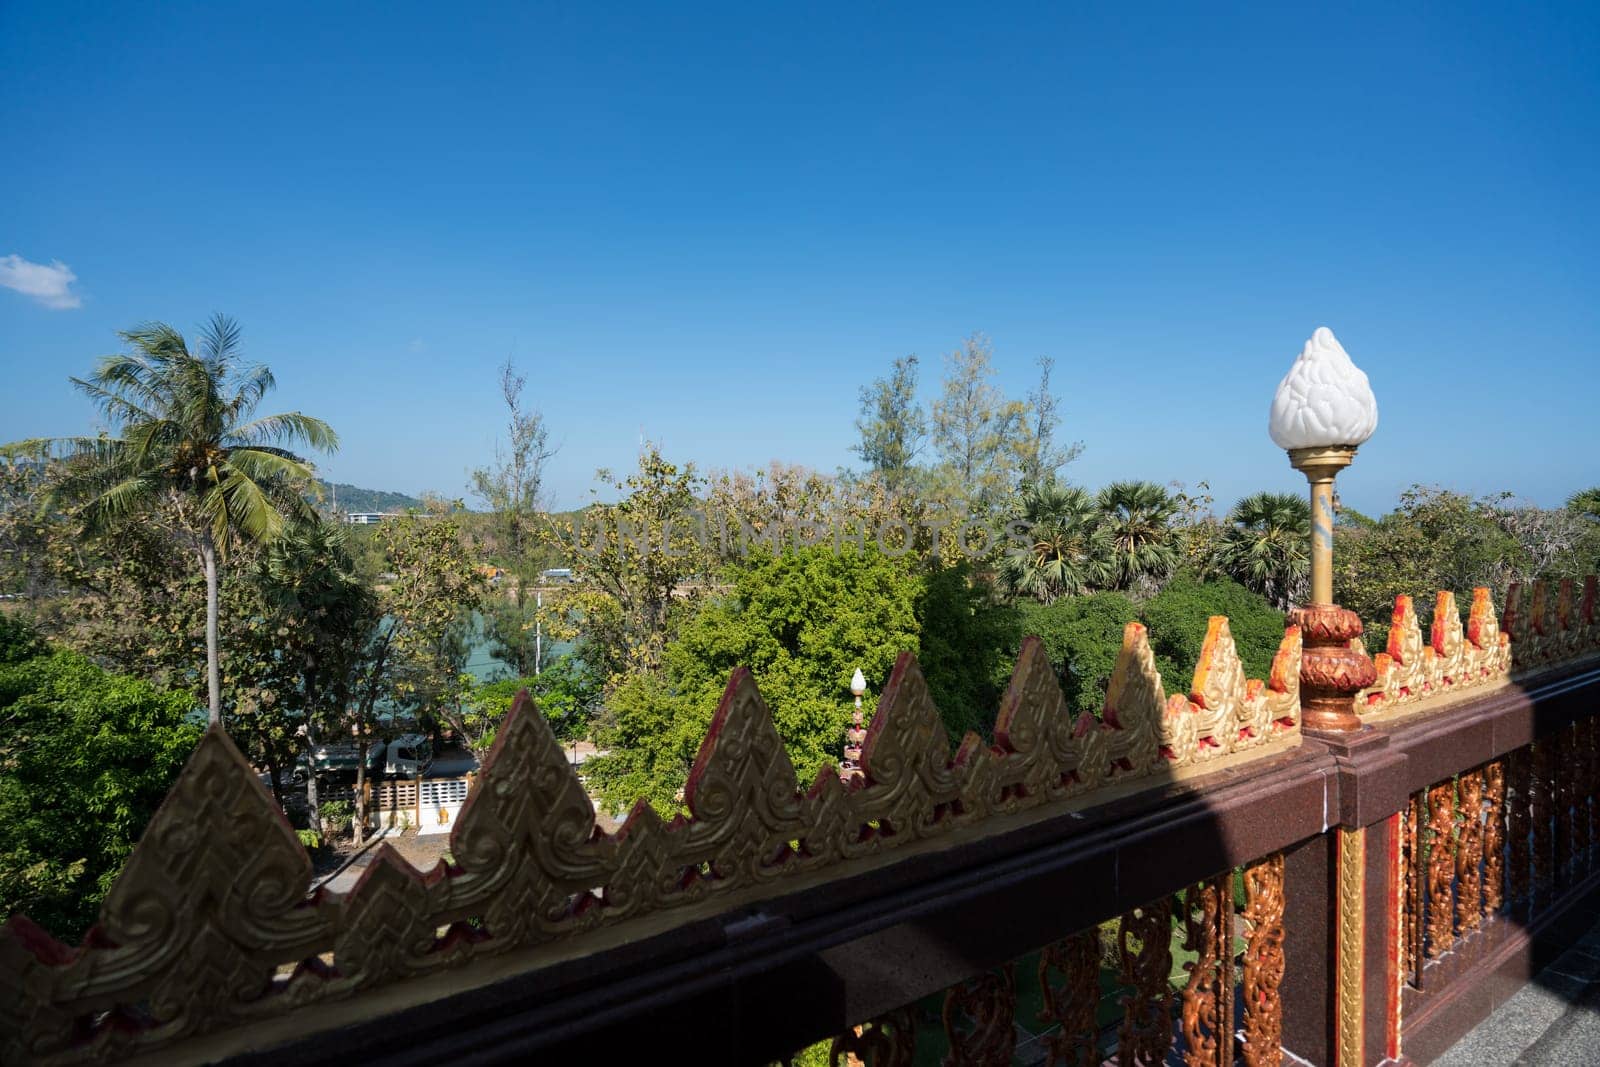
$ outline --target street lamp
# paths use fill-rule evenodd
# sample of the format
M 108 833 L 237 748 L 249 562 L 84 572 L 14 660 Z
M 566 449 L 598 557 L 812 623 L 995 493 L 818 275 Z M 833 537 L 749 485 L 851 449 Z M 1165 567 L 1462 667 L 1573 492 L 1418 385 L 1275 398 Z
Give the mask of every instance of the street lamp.
M 1335 731 L 1358 730 L 1361 724 L 1354 710 L 1354 694 L 1375 682 L 1375 670 L 1368 656 L 1349 645 L 1363 630 L 1357 615 L 1332 603 L 1333 483 L 1338 472 L 1351 464 L 1359 446 L 1369 439 L 1377 426 L 1377 404 L 1366 375 L 1356 367 L 1329 328 L 1317 328 L 1277 389 L 1270 411 L 1269 430 L 1273 441 L 1288 452 L 1291 466 L 1303 473 L 1309 482 L 1312 522 L 1312 565 L 1310 602 L 1291 613 L 1291 620 L 1300 626 L 1305 644 L 1301 670 L 1303 722 L 1307 728 Z
M 854 708 L 851 726 L 847 728 L 843 759 L 840 774 L 841 780 L 848 784 L 863 775 L 860 769 L 861 749 L 865 735 L 862 707 L 862 697 L 866 689 L 866 680 L 861 670 L 856 668 L 850 681 L 850 690 L 854 697 Z

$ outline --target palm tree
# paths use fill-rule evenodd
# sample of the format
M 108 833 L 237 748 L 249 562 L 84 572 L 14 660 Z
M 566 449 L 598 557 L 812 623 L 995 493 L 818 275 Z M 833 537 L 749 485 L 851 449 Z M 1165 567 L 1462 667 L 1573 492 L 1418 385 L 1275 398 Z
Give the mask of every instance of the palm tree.
M 1149 481 L 1112 482 L 1101 490 L 1096 499 L 1101 531 L 1109 549 L 1113 586 L 1126 591 L 1142 578 L 1160 578 L 1171 572 L 1177 563 L 1178 556 L 1170 523 L 1178 503 L 1166 489 Z
M 1050 483 L 1023 489 L 1020 520 L 1026 524 L 1027 544 L 1011 549 L 1001 563 L 1001 578 L 1013 594 L 1029 595 L 1048 605 L 1061 596 L 1076 595 L 1104 583 L 1110 578 L 1106 548 L 1097 530 L 1098 516 L 1093 499 L 1081 488 Z
M 88 379 L 70 379 L 101 410 L 112 431 L 102 436 L 41 439 L 6 446 L 15 451 L 64 454 L 68 462 L 53 498 L 76 506 L 76 514 L 88 532 L 104 530 L 159 509 L 168 510 L 192 547 L 205 576 L 207 603 L 207 677 L 210 722 L 221 719 L 218 617 L 218 567 L 235 541 L 269 542 L 281 532 L 287 518 L 309 517 L 310 508 L 300 491 L 313 474 L 310 464 L 282 446 L 303 443 L 323 452 L 337 448 L 337 434 L 323 421 L 297 412 L 254 417 L 255 408 L 276 383 L 268 367 L 241 362 L 239 328 L 232 319 L 218 314 L 201 330 L 196 351 L 174 327 L 152 322 L 118 334 L 133 351 L 104 357 Z
M 1301 596 L 1309 571 L 1310 509 L 1304 497 L 1293 494 L 1259 492 L 1239 500 L 1227 516 L 1228 525 L 1217 553 L 1217 563 L 1229 577 L 1265 597 L 1283 611 Z

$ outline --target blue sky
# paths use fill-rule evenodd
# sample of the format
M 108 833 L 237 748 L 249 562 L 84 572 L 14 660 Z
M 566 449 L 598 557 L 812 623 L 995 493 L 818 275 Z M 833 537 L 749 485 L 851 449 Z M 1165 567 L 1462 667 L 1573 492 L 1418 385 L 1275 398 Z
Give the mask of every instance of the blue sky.
M 1087 446 L 1070 476 L 1093 486 L 1118 477 L 1210 482 L 1221 505 L 1253 489 L 1303 486 L 1265 434 L 1270 394 L 1313 328 L 1329 324 L 1374 382 L 1381 426 L 1340 486 L 1348 503 L 1377 512 L 1417 480 L 1478 492 L 1507 488 L 1546 505 L 1600 478 L 1600 7 L 1588 4 L 1394 10 L 1398 5 L 1321 7 L 892 5 L 85 5 L 9 0 L 0 9 L 0 275 L 35 294 L 0 288 L 0 439 L 84 430 L 91 413 L 64 380 L 115 347 L 114 330 L 151 318 L 191 327 L 218 309 L 243 321 L 250 355 L 273 365 L 281 385 L 267 405 L 328 417 L 345 440 L 327 475 L 376 488 L 465 493 L 466 470 L 488 456 L 500 421 L 493 369 L 509 355 L 524 367 L 561 448 L 549 478 L 558 505 L 581 502 L 597 466 L 628 467 L 642 432 L 702 466 L 756 466 L 774 457 L 829 470 L 849 462 L 858 387 L 902 354 L 920 354 L 930 400 L 940 356 L 975 329 L 991 335 L 1004 387 L 1021 395 L 1041 354 L 1054 356 L 1067 433 Z

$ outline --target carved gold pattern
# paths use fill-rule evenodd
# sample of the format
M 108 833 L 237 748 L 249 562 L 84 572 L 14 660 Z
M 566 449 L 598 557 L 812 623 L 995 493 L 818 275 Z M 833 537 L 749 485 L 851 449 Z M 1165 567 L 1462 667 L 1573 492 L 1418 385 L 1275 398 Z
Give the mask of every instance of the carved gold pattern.
M 1447 780 L 1428 789 L 1429 821 L 1428 825 L 1427 898 L 1427 956 L 1435 959 L 1454 944 L 1452 887 L 1455 873 L 1454 854 L 1455 802 L 1455 783 Z
M 748 671 L 733 673 L 683 791 L 687 813 L 666 821 L 641 802 L 615 834 L 600 831 L 589 798 L 542 717 L 524 695 L 516 701 L 451 832 L 452 865 L 419 872 L 383 847 L 351 892 L 308 895 L 311 871 L 307 855 L 241 755 L 220 729 L 206 733 L 107 897 L 99 925 L 79 949 L 61 945 L 20 917 L 0 928 L 0 994 L 0 1052 L 67 1063 L 144 1053 L 204 1032 L 239 1028 L 295 1009 L 685 907 L 682 923 L 784 891 L 785 883 L 1000 816 L 1035 810 L 1039 819 L 1094 802 L 1096 791 L 1153 788 L 1228 762 L 1269 754 L 1300 742 L 1299 631 L 1288 628 L 1266 682 L 1244 680 L 1225 620 L 1214 619 L 1190 698 L 1165 694 L 1143 626 L 1127 627 L 1102 719 L 1070 716 L 1041 643 L 1026 641 L 988 746 L 970 736 L 954 754 L 914 656 L 900 656 L 862 745 L 860 779 L 847 786 L 827 767 L 803 794 L 769 711 Z
M 1016 1009 L 1016 989 L 1014 964 L 1007 964 L 997 970 L 982 973 L 953 987 L 947 992 L 943 1009 L 943 1021 L 950 1048 L 944 1063 L 947 1067 L 969 1067 L 1010 1064 L 1016 1045 L 1015 1015 Z
M 1420 792 L 1413 795 L 1408 806 L 1402 813 L 1403 830 L 1402 855 L 1404 886 L 1402 916 L 1403 927 L 1402 964 L 1407 981 L 1420 988 L 1423 959 L 1424 923 L 1424 903 L 1422 893 L 1422 829 L 1424 821 L 1424 795 Z
M 1506 760 L 1502 758 L 1489 763 L 1483 768 L 1485 814 L 1483 838 L 1483 862 L 1482 905 L 1485 916 L 1492 916 L 1500 910 L 1505 900 L 1505 868 L 1506 778 Z
M 1098 1051 L 1096 1017 L 1100 996 L 1099 978 L 1100 966 L 1098 929 L 1091 927 L 1047 946 L 1040 954 L 1038 976 L 1042 998 L 1041 1019 L 1059 1024 L 1059 1028 L 1045 1037 L 1048 1053 L 1047 1067 L 1096 1067 L 1101 1061 Z
M 836 1067 L 911 1067 L 915 1060 L 916 1040 L 916 1006 L 907 1006 L 853 1028 L 832 1041 L 829 1063 Z
M 1243 1000 L 1243 1042 L 1239 1051 L 1247 1067 L 1278 1067 L 1282 1062 L 1282 1007 L 1280 987 L 1285 972 L 1284 941 L 1284 856 L 1278 853 L 1247 866 L 1244 871 L 1246 902 L 1244 914 L 1246 946 L 1243 956 L 1240 996 Z
M 1563 579 L 1552 593 L 1544 581 L 1535 581 L 1528 588 L 1514 583 L 1507 592 L 1504 627 L 1511 639 L 1512 671 L 1516 674 L 1562 666 L 1600 654 L 1600 627 L 1597 623 L 1597 576 L 1586 576 L 1580 595 L 1571 579 Z
M 1481 920 L 1482 895 L 1483 813 L 1483 780 L 1481 770 L 1461 774 L 1458 784 L 1458 808 L 1459 826 L 1456 850 L 1456 928 L 1462 936 L 1477 930 Z
M 1180 1017 L 1184 1040 L 1184 1067 L 1229 1067 L 1233 1062 L 1233 990 L 1234 986 L 1232 940 L 1233 910 L 1232 877 L 1230 872 L 1198 884 L 1186 892 L 1184 906 L 1185 949 L 1196 954 L 1196 959 L 1183 965 L 1190 975 L 1182 992 Z
M 1155 1067 L 1163 1063 L 1172 1045 L 1173 1031 L 1169 1011 L 1170 997 L 1172 900 L 1167 896 L 1122 915 L 1119 923 L 1118 942 L 1121 981 L 1128 990 L 1122 995 L 1123 1019 L 1118 1032 L 1118 1064 L 1133 1067 Z
M 1365 829 L 1348 830 L 1340 828 L 1337 839 L 1336 1009 L 1337 1013 L 1337 1062 L 1340 1067 L 1359 1067 L 1363 1064 L 1364 1026 L 1365 835 Z
M 1453 592 L 1443 591 L 1437 593 L 1429 641 L 1424 641 L 1411 596 L 1397 596 L 1386 649 L 1375 657 L 1376 681 L 1358 696 L 1357 706 L 1362 715 L 1372 717 L 1427 709 L 1439 699 L 1465 690 L 1503 682 L 1510 671 L 1510 640 L 1499 628 L 1488 588 L 1475 588 L 1468 623 L 1463 629 Z

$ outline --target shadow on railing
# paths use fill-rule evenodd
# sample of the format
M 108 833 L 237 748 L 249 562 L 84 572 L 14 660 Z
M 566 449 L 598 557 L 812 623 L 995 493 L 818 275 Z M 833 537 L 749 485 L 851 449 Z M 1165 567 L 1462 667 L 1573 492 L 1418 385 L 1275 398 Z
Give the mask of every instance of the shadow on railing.
M 82 945 L 71 949 L 19 916 L 0 928 L 0 1053 L 7 1063 L 115 1059 L 157 1051 L 165 1063 L 248 1056 L 329 1062 L 359 1051 L 400 1059 L 487 1062 L 560 1047 L 596 1056 L 645 1030 L 658 1038 L 715 1027 L 727 1062 L 760 1062 L 834 1035 L 828 1062 L 901 1063 L 919 1032 L 937 1031 L 952 1063 L 1007 1063 L 1017 1041 L 1019 956 L 1039 1042 L 1057 1062 L 1157 1063 L 1178 1054 L 1189 1064 L 1282 1063 L 1285 1044 L 1322 1063 L 1366 963 L 1348 956 L 1332 974 L 1335 917 L 1359 916 L 1365 868 L 1343 860 L 1372 819 L 1398 820 L 1409 787 L 1386 809 L 1364 809 L 1349 759 L 1320 744 L 1301 746 L 1298 630 L 1288 629 L 1266 681 L 1246 680 L 1225 618 L 1213 618 L 1188 695 L 1166 695 L 1142 625 L 1128 624 L 1102 716 L 1070 716 L 1040 643 L 1025 643 L 989 744 L 970 734 L 953 753 L 913 656 L 898 660 L 863 743 L 861 781 L 848 786 L 828 767 L 804 791 L 750 673 L 732 676 L 684 790 L 688 813 L 666 821 L 641 802 L 616 834 L 603 833 L 571 765 L 525 694 L 519 696 L 450 835 L 454 863 L 419 873 L 386 845 L 350 893 L 311 893 L 309 859 L 241 756 L 218 728 L 207 732 L 129 860 Z M 1405 914 L 1394 935 L 1417 982 L 1449 981 L 1426 964 L 1518 900 L 1516 884 L 1490 908 L 1497 841 L 1516 860 L 1518 797 L 1550 796 L 1567 812 L 1588 811 L 1594 780 L 1534 766 L 1568 744 L 1595 768 L 1593 724 L 1543 729 L 1528 758 L 1528 786 L 1510 744 L 1432 778 L 1426 835 L 1415 798 L 1405 810 Z M 1461 695 L 1506 693 L 1505 671 L 1548 671 L 1600 647 L 1593 579 L 1575 611 L 1570 583 L 1547 605 L 1541 586 L 1526 614 L 1515 595 L 1501 635 L 1486 593 L 1477 593 L 1464 631 L 1446 594 L 1426 649 L 1406 600 L 1364 710 L 1397 739 L 1473 718 Z M 1529 871 L 1573 869 L 1539 864 L 1540 824 L 1558 841 L 1562 822 L 1530 799 Z M 1444 788 L 1476 814 L 1446 831 Z M 1449 866 L 1451 898 L 1410 884 Z M 1594 839 L 1592 819 L 1571 815 L 1570 850 Z M 1442 913 L 1457 925 L 1419 943 L 1415 929 Z M 1355 912 L 1331 898 L 1334 863 Z M 1411 764 L 1391 758 L 1372 779 L 1389 781 Z M 1305 953 L 1286 975 L 1286 952 Z M 1305 873 L 1285 876 L 1289 854 Z

